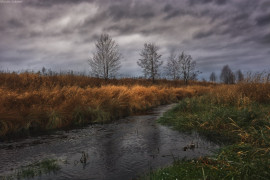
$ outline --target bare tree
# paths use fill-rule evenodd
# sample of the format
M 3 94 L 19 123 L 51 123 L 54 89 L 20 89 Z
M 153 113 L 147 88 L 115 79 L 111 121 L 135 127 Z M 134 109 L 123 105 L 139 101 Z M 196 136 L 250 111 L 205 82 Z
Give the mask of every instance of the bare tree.
M 96 47 L 96 51 L 97 52 L 93 53 L 93 57 L 89 60 L 89 64 L 91 68 L 93 74 L 98 77 L 103 77 L 101 78 L 107 79 L 114 76 L 120 68 L 121 66 L 121 61 L 120 63 L 121 58 L 121 54 L 119 53 L 118 44 L 107 34 L 101 34 L 101 35 L 95 45 Z
M 234 74 L 228 65 L 225 65 L 222 70 L 220 77 L 220 79 L 223 83 L 228 84 L 234 84 L 235 82 L 235 76 Z
M 46 73 L 46 68 L 44 67 L 42 67 L 42 74 L 45 75 Z
M 151 78 L 154 83 L 155 80 L 158 76 L 159 71 L 159 67 L 163 64 L 163 61 L 160 60 L 161 56 L 157 51 L 160 49 L 154 44 L 152 43 L 145 43 L 143 48 L 140 54 L 141 58 L 141 59 L 138 60 L 137 63 L 143 70 L 145 77 L 147 77 Z
M 183 52 L 178 56 L 178 61 L 180 66 L 180 70 L 182 75 L 182 77 L 186 85 L 187 85 L 189 80 L 195 80 L 197 77 L 199 73 L 199 71 L 195 71 L 196 65 L 196 61 L 193 61 L 191 55 L 188 55 Z
M 180 77 L 180 66 L 179 62 L 177 58 L 177 55 L 173 52 L 175 51 L 171 51 L 170 55 L 167 61 L 167 63 L 165 67 L 165 71 L 167 76 L 168 76 L 174 80 L 179 79 Z
M 216 82 L 216 78 L 217 80 L 216 75 L 213 71 L 210 75 L 210 81 L 212 82 Z
M 237 70 L 235 74 L 236 76 L 237 82 L 240 82 L 244 80 L 244 76 L 240 69 L 238 71 Z

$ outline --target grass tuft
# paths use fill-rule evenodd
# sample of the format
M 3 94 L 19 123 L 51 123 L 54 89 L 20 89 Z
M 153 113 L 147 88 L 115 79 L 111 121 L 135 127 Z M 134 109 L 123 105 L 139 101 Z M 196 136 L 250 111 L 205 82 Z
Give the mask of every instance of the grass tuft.
M 23 166 L 14 171 L 14 173 L 6 176 L 0 176 L 0 179 L 5 180 L 22 179 L 26 179 L 33 178 L 37 176 L 41 176 L 43 174 L 56 173 L 60 170 L 60 166 L 58 164 L 57 160 L 53 159 L 44 159 L 44 160 L 25 166 Z

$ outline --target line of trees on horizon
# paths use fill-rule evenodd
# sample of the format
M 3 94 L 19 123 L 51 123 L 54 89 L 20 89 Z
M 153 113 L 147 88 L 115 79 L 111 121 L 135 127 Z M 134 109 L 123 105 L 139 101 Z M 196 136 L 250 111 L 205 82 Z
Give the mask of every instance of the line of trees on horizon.
M 95 44 L 96 50 L 93 55 L 88 62 L 90 66 L 92 73 L 97 77 L 108 79 L 115 76 L 118 70 L 120 69 L 122 56 L 118 49 L 118 45 L 112 38 L 109 34 L 101 34 L 99 38 Z M 191 80 L 196 80 L 198 75 L 200 72 L 196 70 L 196 62 L 192 59 L 191 55 L 186 54 L 183 52 L 176 54 L 172 52 L 170 56 L 164 69 L 166 76 L 174 80 L 181 79 L 187 84 Z M 156 79 L 160 77 L 161 69 L 163 62 L 161 59 L 162 55 L 158 52 L 159 48 L 156 44 L 152 43 L 145 43 L 140 53 L 141 58 L 137 60 L 137 65 L 142 68 L 143 73 L 145 78 L 150 78 L 154 83 Z
M 223 67 L 221 71 L 220 77 L 219 77 L 221 82 L 225 84 L 235 84 L 237 81 L 238 83 L 243 81 L 244 79 L 244 75 L 240 69 L 238 70 L 234 73 L 233 72 L 229 66 L 230 65 L 227 65 L 223 66 Z M 217 82 L 217 77 L 215 73 L 213 72 L 211 73 L 209 78 L 211 82 Z
M 197 80 L 198 75 L 201 73 L 196 68 L 196 61 L 193 60 L 191 56 L 183 52 L 176 53 L 175 51 L 171 51 L 164 67 L 162 69 L 163 62 L 161 59 L 162 56 L 159 52 L 159 48 L 156 44 L 152 43 L 145 43 L 140 53 L 140 57 L 137 62 L 137 64 L 142 70 L 144 76 L 136 77 L 131 78 L 148 78 L 155 82 L 155 80 L 160 78 L 162 72 L 166 78 L 174 80 L 183 80 L 187 86 L 190 80 Z M 105 79 L 115 78 L 117 73 L 121 66 L 121 60 L 123 57 L 119 50 L 119 46 L 112 38 L 109 34 L 101 34 L 99 38 L 95 44 L 96 50 L 93 55 L 88 62 L 90 66 L 91 70 L 91 75 L 96 77 Z M 245 76 L 240 69 L 235 72 L 234 73 L 228 65 L 224 65 L 222 69 L 219 78 L 214 71 L 209 75 L 209 81 L 214 83 L 219 82 L 226 84 L 233 84 L 241 82 L 245 80 Z M 42 68 L 38 73 L 45 75 L 51 76 L 60 74 L 79 75 L 88 76 L 83 72 L 77 72 L 72 70 L 66 71 L 60 71 L 60 73 L 55 72 L 50 69 Z M 246 79 L 250 77 L 252 72 L 247 72 Z M 262 76 L 263 73 L 256 73 L 252 76 Z M 270 73 L 268 73 L 267 78 L 270 79 Z M 122 77 L 128 77 L 127 75 Z M 204 78 L 203 81 L 207 81 Z

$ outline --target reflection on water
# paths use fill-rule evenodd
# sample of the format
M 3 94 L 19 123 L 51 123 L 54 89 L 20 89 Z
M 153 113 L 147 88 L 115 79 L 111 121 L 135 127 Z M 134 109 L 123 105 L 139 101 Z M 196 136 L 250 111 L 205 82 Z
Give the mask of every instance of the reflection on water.
M 61 164 L 61 170 L 56 174 L 49 174 L 34 178 L 37 179 L 128 179 L 144 173 L 154 168 L 163 167 L 172 163 L 175 158 L 189 158 L 198 157 L 210 154 L 214 150 L 218 148 L 218 146 L 201 138 L 196 134 L 184 134 L 173 130 L 168 127 L 157 124 L 156 119 L 161 116 L 163 112 L 167 111 L 173 105 L 165 105 L 153 110 L 146 115 L 129 117 L 121 120 L 114 123 L 102 125 L 94 125 L 81 129 L 76 129 L 68 132 L 62 131 L 58 131 L 51 135 L 28 138 L 23 140 L 10 142 L 0 142 L 0 175 L 10 173 L 12 168 L 14 169 L 27 164 L 47 158 L 53 158 L 65 160 L 66 163 Z M 191 150 L 183 151 L 183 147 L 192 142 L 198 143 L 198 148 Z M 80 163 L 80 159 L 83 151 L 88 155 L 86 163 Z

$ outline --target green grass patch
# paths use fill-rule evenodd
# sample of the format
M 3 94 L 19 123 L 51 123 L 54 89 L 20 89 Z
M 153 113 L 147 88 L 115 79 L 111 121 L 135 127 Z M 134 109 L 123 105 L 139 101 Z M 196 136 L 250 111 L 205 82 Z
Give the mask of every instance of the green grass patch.
M 210 140 L 224 145 L 214 156 L 201 158 L 192 160 L 176 160 L 172 166 L 152 172 L 142 179 L 231 179 L 270 179 L 270 108 L 269 104 L 261 104 L 254 102 L 248 104 L 242 105 L 225 104 L 217 103 L 209 96 L 196 97 L 185 99 L 179 103 L 176 107 L 166 113 L 159 120 L 160 123 L 171 126 L 175 129 L 183 132 L 196 131 L 201 135 L 205 136 Z
M 6 176 L 0 176 L 0 179 L 3 180 L 23 179 L 27 179 L 37 177 L 35 176 L 40 176 L 43 174 L 56 173 L 60 170 L 60 166 L 59 165 L 55 159 L 46 159 L 39 162 L 36 162 L 32 164 L 25 166 L 23 166 L 14 171 L 14 173 Z

